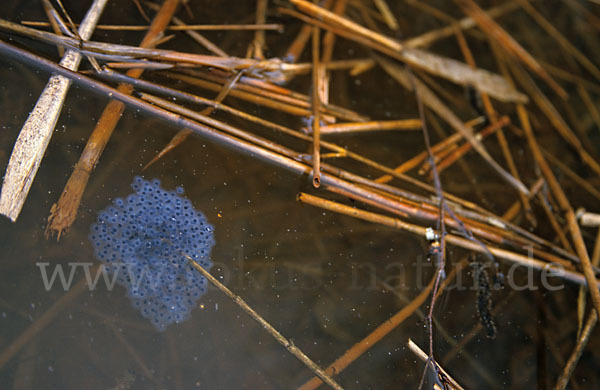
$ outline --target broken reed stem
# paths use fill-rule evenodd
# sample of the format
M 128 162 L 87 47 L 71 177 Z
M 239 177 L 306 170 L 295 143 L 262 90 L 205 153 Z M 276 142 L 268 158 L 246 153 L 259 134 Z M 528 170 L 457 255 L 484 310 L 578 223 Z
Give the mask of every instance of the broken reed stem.
M 316 5 L 304 0 L 289 0 L 297 7 L 308 14 L 314 15 L 320 18 L 325 22 L 334 25 L 342 27 L 348 30 L 353 31 L 361 36 L 373 41 L 381 44 L 391 49 L 399 52 L 403 49 L 403 45 L 397 41 L 377 33 L 334 13 Z
M 343 389 L 335 380 L 315 363 L 305 354 L 299 348 L 295 346 L 293 342 L 287 339 L 268 322 L 253 309 L 239 296 L 235 294 L 213 276 L 194 260 L 186 254 L 184 254 L 189 263 L 209 281 L 243 310 L 254 320 L 260 324 L 271 336 L 292 354 L 324 382 L 328 384 L 331 388 L 338 389 Z
M 266 39 L 265 31 L 262 29 L 255 31 L 254 41 L 252 43 L 253 49 L 253 57 L 257 59 L 265 59 L 264 50 Z M 267 3 L 269 2 L 266 0 L 256 0 L 256 6 L 255 19 L 256 24 L 264 24 L 266 21 Z
M 404 173 L 416 167 L 426 159 L 427 155 L 427 151 L 425 150 L 395 168 L 394 171 L 398 173 Z M 459 133 L 454 133 L 436 144 L 432 146 L 432 151 L 437 154 L 440 151 L 450 147 L 459 141 L 464 137 Z M 388 175 L 383 175 L 374 181 L 378 183 L 386 183 L 392 180 L 394 176 Z M 487 128 L 476 134 L 476 137 L 483 138 L 482 134 Z M 496 126 L 493 124 L 487 127 Z
M 559 159 L 555 157 L 549 152 L 540 146 L 540 148 L 545 158 L 547 158 L 552 165 L 554 165 L 567 176 L 599 201 L 600 201 L 600 192 L 592 185 L 586 180 L 582 178 L 578 175 Z
M 427 354 L 415 343 L 409 338 L 407 345 L 410 350 L 421 360 L 427 364 L 434 364 L 438 370 L 442 372 L 452 388 L 458 390 L 463 390 L 464 388 L 455 380 L 448 374 L 446 370 L 444 370 L 438 362 L 430 360 Z
M 300 57 L 306 45 L 312 34 L 312 25 L 305 23 L 296 37 L 288 48 L 283 58 L 287 61 L 291 63 L 295 63 Z M 326 9 L 330 9 L 333 4 L 333 0 L 325 0 L 321 5 Z
M 266 30 L 283 31 L 284 26 L 280 24 L 232 24 L 214 25 L 206 24 L 192 25 L 188 24 L 184 25 L 180 25 L 176 23 L 176 25 L 171 25 L 166 27 L 165 30 L 176 31 L 215 31 L 238 30 Z M 104 24 L 95 26 L 97 30 L 116 31 L 145 31 L 149 29 L 149 26 L 135 25 L 108 25 Z M 49 22 L 26 21 L 21 21 L 21 24 L 31 27 L 49 27 Z M 76 26 L 80 26 L 77 23 Z
M 321 162 L 320 151 L 320 109 L 321 101 L 320 94 L 322 83 L 323 71 L 320 62 L 320 31 L 318 27 L 313 26 L 312 33 L 312 59 L 313 63 L 312 76 L 312 98 L 311 102 L 312 110 L 312 133 L 313 137 L 312 148 L 313 169 L 312 174 L 312 182 L 314 187 L 317 188 L 320 186 L 321 178 L 321 170 L 320 166 Z
M 52 75 L 17 137 L 6 170 L 0 195 L 0 213 L 6 216 L 14 222 L 18 217 L 26 200 L 52 135 L 71 83 L 69 79 L 63 77 Z M 95 0 L 83 20 L 80 35 L 83 39 L 89 39 L 98 20 L 108 0 Z M 61 66 L 74 70 L 78 69 L 81 59 L 81 54 L 72 50 L 68 50 L 60 62 Z
M 75 220 L 79 206 L 89 178 L 118 122 L 125 107 L 123 103 L 112 99 L 106 106 L 89 138 L 83 151 L 57 203 L 52 206 L 46 229 L 46 237 L 56 232 L 58 241 L 62 232 L 68 230 Z M 179 4 L 179 0 L 165 0 L 142 41 L 140 47 L 148 48 L 153 46 L 156 40 L 170 21 Z M 131 85 L 121 84 L 118 88 L 119 93 L 130 94 L 133 89 Z M 133 69 L 127 72 L 128 77 L 139 78 L 144 70 L 138 69 Z
M 393 131 L 402 130 L 419 130 L 421 126 L 421 122 L 420 119 L 405 119 L 401 120 L 376 121 L 362 122 L 357 122 L 332 124 L 320 127 L 321 135 L 338 135 L 359 133 L 376 131 L 395 130 Z

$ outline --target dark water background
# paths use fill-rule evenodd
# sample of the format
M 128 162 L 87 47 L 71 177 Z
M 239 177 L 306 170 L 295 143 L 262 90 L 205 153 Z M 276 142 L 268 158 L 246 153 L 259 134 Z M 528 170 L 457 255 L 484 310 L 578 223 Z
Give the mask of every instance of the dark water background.
M 188 197 L 216 228 L 216 245 L 212 253 L 214 274 L 322 367 L 329 364 L 417 295 L 433 273 L 425 259 L 426 243 L 417 237 L 296 203 L 298 191 L 311 191 L 309 180 L 196 137 L 191 138 L 142 174 L 146 178 L 160 178 L 167 189 L 182 185 Z M 109 292 L 102 284 L 94 292 L 85 292 L 57 314 L 56 318 L 0 370 L 0 388 L 29 389 L 132 388 L 275 389 L 296 387 L 312 377 L 310 372 L 222 294 L 211 288 L 187 321 L 159 334 L 130 304 L 121 286 Z M 59 242 L 44 239 L 44 227 L 51 205 L 56 202 L 107 100 L 72 86 L 58 125 L 17 224 L 0 218 L 0 349 L 4 349 L 65 294 L 58 283 L 46 292 L 37 263 L 61 264 L 67 272 L 69 262 L 96 262 L 86 235 L 97 213 L 115 197 L 128 195 L 132 179 L 178 130 L 168 124 L 126 110 L 88 184 L 76 223 Z M 520 388 L 545 387 L 553 383 L 573 345 L 575 326 L 574 304 L 578 288 L 568 284 L 562 291 L 501 291 L 493 299 L 504 304 L 498 316 L 499 338 L 489 341 L 481 332 L 456 355 L 448 356 L 443 365 L 468 388 Z M 410 337 L 425 349 L 426 332 L 419 315 L 413 315 L 337 377 L 344 388 L 416 388 L 423 366 L 405 346 Z M 415 118 L 415 100 L 380 71 L 370 71 L 354 79 L 344 74 L 334 74 L 332 101 L 376 118 Z M 48 74 L 0 57 L 0 169 L 4 171 L 18 132 L 47 80 Z M 477 180 L 480 199 L 460 170 L 451 170 L 444 177 L 444 188 L 501 214 L 516 198 L 513 192 L 485 169 L 475 155 L 466 158 Z M 451 291 L 445 295 L 436 315 L 448 339 L 436 332 L 436 355 L 441 358 L 477 324 L 474 291 Z M 392 167 L 423 148 L 421 133 L 420 132 L 348 137 L 340 142 Z M 254 2 L 191 1 L 198 23 L 236 23 L 252 20 Z M 46 20 L 38 1 L 4 0 L 0 6 L 0 17 L 12 20 Z M 592 340 L 575 374 L 582 388 L 598 387 L 598 340 Z M 110 1 L 100 23 L 138 24 L 142 23 L 131 1 Z M 252 32 L 209 33 L 205 34 L 232 55 L 244 56 Z M 415 16 L 403 18 L 402 32 L 409 37 L 441 25 L 404 4 L 398 8 Z M 300 25 L 284 18 L 285 34 L 268 33 L 269 56 L 280 56 Z M 298 128 L 300 120 L 245 103 L 231 101 L 248 111 Z M 95 40 L 138 44 L 142 33 L 96 33 Z M 336 48 L 336 59 L 367 55 L 353 43 L 340 40 Z M 54 59 L 55 49 L 20 38 L 15 42 Z M 182 34 L 165 46 L 190 51 L 198 50 L 196 44 Z M 436 52 L 461 58 L 454 41 L 449 39 L 433 47 Z M 89 2 L 63 1 L 75 20 L 80 20 Z M 559 150 L 561 144 L 552 131 L 540 134 L 546 146 Z M 594 204 L 576 189 L 566 188 L 576 205 Z M 401 282 L 396 293 L 386 290 L 381 281 L 391 282 L 399 274 Z M 308 93 L 309 78 L 301 78 L 293 82 L 294 89 Z M 527 164 L 522 149 L 513 153 L 520 164 Z M 458 260 L 465 253 L 454 249 L 450 259 Z M 480 66 L 493 68 L 490 58 L 482 58 Z M 466 271 L 462 276 L 466 286 L 472 283 Z M 74 282 L 84 277 L 81 269 L 76 271 Z M 574 161 L 574 156 L 565 151 L 564 161 Z M 573 24 L 564 27 L 575 35 Z M 535 178 L 524 176 L 528 185 Z M 473 39 L 472 50 L 480 48 Z M 548 62 L 555 55 L 546 52 Z

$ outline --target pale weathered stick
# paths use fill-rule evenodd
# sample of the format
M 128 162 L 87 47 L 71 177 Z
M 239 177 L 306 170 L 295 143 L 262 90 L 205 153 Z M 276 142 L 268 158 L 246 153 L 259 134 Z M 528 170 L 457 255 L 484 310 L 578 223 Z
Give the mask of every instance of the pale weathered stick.
M 14 222 L 18 218 L 50 140 L 71 83 L 69 79 L 56 75 L 51 77 L 24 125 L 15 143 L 5 176 L 0 196 L 0 213 L 8 217 Z M 108 0 L 94 0 L 79 29 L 79 35 L 84 39 L 89 39 L 98 20 Z M 81 54 L 69 49 L 61 60 L 60 65 L 71 70 L 76 70 L 81 60 Z

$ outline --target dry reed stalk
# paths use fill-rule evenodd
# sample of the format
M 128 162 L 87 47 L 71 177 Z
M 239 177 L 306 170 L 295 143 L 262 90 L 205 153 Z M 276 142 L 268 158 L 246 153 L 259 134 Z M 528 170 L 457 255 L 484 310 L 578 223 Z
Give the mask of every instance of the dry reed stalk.
M 299 195 L 299 201 L 329 210 L 371 222 L 379 224 L 418 235 L 422 237 L 426 237 L 426 228 L 400 220 L 400 219 L 365 211 L 310 195 L 303 193 Z M 497 258 L 522 265 L 528 268 L 540 270 L 549 270 L 553 269 L 551 264 L 538 259 L 529 257 L 510 251 L 491 246 L 488 246 L 489 251 Z M 465 238 L 451 234 L 447 234 L 446 239 L 449 244 L 457 246 L 480 253 L 486 253 L 481 246 Z M 586 284 L 586 277 L 579 273 L 566 269 L 556 275 L 556 276 L 580 285 Z M 593 283 L 598 286 L 600 282 L 593 279 Z
M 391 30 L 395 31 L 399 29 L 398 22 L 394 15 L 391 11 L 386 1 L 384 0 L 374 0 L 374 2 L 379 11 L 388 27 Z
M 252 57 L 261 60 L 265 58 L 264 51 L 266 40 L 265 30 L 260 29 L 255 32 L 254 40 L 252 43 L 253 53 Z M 256 6 L 255 23 L 258 24 L 266 24 L 266 14 L 267 10 L 268 0 L 256 0 Z
M 401 120 L 376 121 L 360 122 L 355 122 L 334 124 L 322 126 L 320 130 L 322 135 L 338 135 L 359 133 L 376 131 L 395 130 L 393 131 L 402 130 L 416 130 L 420 129 L 421 123 L 420 119 L 405 119 Z
M 255 78 L 243 76 L 240 83 L 235 87 L 237 89 L 273 99 L 302 107 L 311 108 L 311 96 L 306 94 L 300 93 L 264 80 L 259 80 Z M 334 116 L 340 119 L 351 121 L 363 121 L 368 120 L 368 117 L 346 108 L 337 105 L 321 102 L 321 106 L 323 110 L 323 120 L 333 121 L 330 117 Z M 224 72 L 216 70 L 208 71 L 202 71 L 186 70 L 186 74 L 222 84 L 225 78 Z M 307 69 L 312 72 L 312 63 L 311 63 Z M 302 67 L 302 64 L 297 67 Z
M 125 106 L 122 102 L 111 100 L 105 108 L 80 157 L 57 203 L 52 206 L 46 230 L 46 236 L 56 233 L 59 241 L 62 232 L 68 230 L 74 221 L 88 180 L 121 116 Z M 168 24 L 179 4 L 179 0 L 165 0 L 161 9 L 158 13 L 141 43 L 140 47 L 151 47 Z M 132 90 L 132 86 L 123 84 L 118 88 L 121 93 L 130 94 Z M 136 78 L 142 74 L 142 70 L 134 69 L 127 72 L 128 76 Z
M 563 99 L 567 99 L 568 95 L 564 89 L 554 81 L 537 61 L 495 21 L 487 15 L 485 11 L 478 6 L 473 0 L 454 0 L 461 8 L 464 12 L 475 20 L 479 26 L 488 36 L 499 44 L 509 53 L 517 58 L 525 64 L 541 78 Z
M 596 83 L 584 78 L 577 74 L 573 74 L 573 72 L 565 70 L 561 68 L 556 66 L 540 60 L 540 62 L 549 73 L 554 76 L 564 81 L 578 85 L 581 85 L 588 90 L 596 93 L 600 93 L 600 85 Z
M 293 16 L 301 20 L 332 32 L 336 34 L 369 47 L 393 58 L 399 60 L 424 71 L 447 79 L 455 83 L 463 85 L 476 85 L 500 101 L 527 102 L 527 96 L 517 91 L 506 83 L 499 75 L 481 69 L 473 70 L 464 63 L 421 50 L 408 48 L 398 51 L 398 45 L 402 46 L 399 42 L 392 40 L 396 44 L 389 46 L 370 39 L 360 32 L 364 27 L 358 26 L 358 30 L 348 30 L 340 25 L 331 25 L 314 18 L 309 17 L 296 11 L 283 8 L 279 8 L 279 12 L 285 14 Z M 367 29 L 372 34 L 380 35 L 381 39 L 390 40 L 391 39 Z M 342 18 L 352 25 L 354 22 Z M 313 5 L 310 9 L 314 7 L 321 8 Z M 320 10 L 317 14 L 324 11 Z
M 58 18 L 55 18 L 55 16 L 51 9 L 53 8 L 47 0 L 42 2 L 43 7 L 47 17 L 50 22 L 46 24 L 51 27 L 51 29 L 54 33 L 58 35 L 62 35 L 60 27 L 58 23 Z M 58 47 L 57 49 L 59 57 L 63 57 L 64 53 L 64 48 Z
M 294 115 L 303 116 L 309 116 L 311 115 L 309 98 L 303 99 L 299 98 L 294 95 L 285 95 L 249 85 L 240 84 L 234 87 L 229 94 L 233 97 L 239 98 L 247 101 Z M 322 105 L 321 110 L 324 119 L 331 115 L 345 120 L 356 121 L 368 120 L 368 118 L 343 108 L 331 105 Z M 169 77 L 175 79 L 183 81 L 189 84 L 214 91 L 218 91 L 222 87 L 215 77 L 212 81 L 203 80 L 197 77 L 176 73 L 168 73 Z
M 559 241 L 566 250 L 573 252 L 573 248 L 568 240 L 550 207 L 542 194 L 543 193 L 538 193 L 537 196 L 542 207 L 547 217 L 550 222 L 552 229 L 555 231 L 556 235 L 559 239 Z
M 268 24 L 264 23 L 258 24 L 223 24 L 219 25 L 201 24 L 196 25 L 184 24 L 180 24 L 174 21 L 175 25 L 170 25 L 165 28 L 165 31 L 245 31 L 249 30 L 278 31 L 283 31 L 283 25 L 279 24 Z M 149 29 L 149 26 L 145 25 L 122 25 L 103 24 L 95 26 L 97 30 L 116 31 L 145 31 Z M 31 27 L 47 27 L 51 24 L 47 22 L 25 21 L 21 21 L 21 24 Z
M 336 37 L 331 31 L 327 31 L 324 35 L 322 44 L 323 46 L 321 58 L 321 62 L 326 66 L 328 64 L 332 61 L 334 48 Z M 337 15 L 343 15 L 345 11 L 347 4 L 348 0 L 337 0 L 334 4 L 332 12 Z M 327 99 L 324 99 L 325 103 L 329 101 L 328 97 Z
M 15 222 L 21 211 L 32 185 L 52 135 L 71 83 L 68 79 L 57 76 L 52 76 L 44 89 L 22 128 L 16 141 L 3 179 L 3 183 L 0 195 L 0 213 L 6 216 Z M 93 28 L 99 19 L 107 0 L 95 0 L 86 15 L 84 19 L 80 34 L 85 39 L 89 39 L 93 33 Z M 73 70 L 77 69 L 81 60 L 81 55 L 75 51 L 69 50 L 60 62 L 61 66 Z
M 597 106 L 588 92 L 580 82 L 577 86 L 578 93 L 587 109 L 593 121 L 598 128 L 600 128 L 600 111 Z
M 321 162 L 320 149 L 321 145 L 320 138 L 320 131 L 321 121 L 320 117 L 321 105 L 321 98 L 320 94 L 323 84 L 324 70 L 320 63 L 320 31 L 318 27 L 313 27 L 312 32 L 312 61 L 313 66 L 312 71 L 312 94 L 311 103 L 312 115 L 311 119 L 312 125 L 312 164 L 313 168 L 312 173 L 312 183 L 315 188 L 319 188 L 321 181 L 321 171 L 320 166 Z
M 290 63 L 294 63 L 298 60 L 302 53 L 307 43 L 311 36 L 312 32 L 312 26 L 309 24 L 303 24 L 301 29 L 296 37 L 292 42 L 288 48 L 283 58 Z M 326 9 L 330 9 L 333 4 L 333 0 L 325 0 L 321 5 Z
M 456 143 L 464 137 L 459 133 L 455 133 L 440 141 L 439 143 L 432 146 L 432 152 L 437 155 L 441 151 L 447 149 L 456 147 Z M 427 151 L 423 151 L 413 157 L 402 164 L 393 169 L 398 173 L 404 173 L 416 167 L 420 164 L 426 159 L 427 155 Z M 378 183 L 386 183 L 392 180 L 394 176 L 388 175 L 384 175 L 374 180 Z M 479 133 L 474 136 L 480 137 Z
M 318 17 L 325 22 L 331 25 L 340 26 L 372 41 L 383 45 L 395 51 L 400 51 L 404 48 L 402 44 L 397 41 L 377 33 L 349 20 L 326 9 L 304 0 L 290 0 L 292 4 L 308 14 Z
M 194 260 L 186 254 L 184 255 L 193 267 L 198 271 L 212 284 L 228 297 L 243 310 L 275 339 L 279 343 L 291 353 L 324 382 L 332 388 L 341 390 L 342 388 L 335 380 L 315 363 L 290 340 L 286 338 L 252 308 L 239 296 L 235 294 L 213 276 Z

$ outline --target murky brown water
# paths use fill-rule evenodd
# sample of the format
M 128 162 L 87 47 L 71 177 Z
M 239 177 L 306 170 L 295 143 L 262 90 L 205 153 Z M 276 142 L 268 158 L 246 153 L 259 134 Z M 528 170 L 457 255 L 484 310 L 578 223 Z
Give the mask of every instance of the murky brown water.
M 142 174 L 147 178 L 160 178 L 168 189 L 181 185 L 196 208 L 203 211 L 216 230 L 216 244 L 212 253 L 215 275 L 321 366 L 326 366 L 415 297 L 431 277 L 432 269 L 425 259 L 426 243 L 416 237 L 296 203 L 296 193 L 311 190 L 309 180 L 192 136 L 185 143 Z M 84 292 L 69 303 L 0 370 L 0 387 L 19 389 L 101 389 L 134 388 L 273 389 L 297 387 L 313 376 L 309 371 L 218 290 L 211 288 L 187 321 L 159 334 L 131 305 L 122 286 L 109 291 L 102 284 L 94 292 Z M 90 224 L 113 197 L 128 195 L 132 179 L 178 129 L 127 109 L 89 182 L 76 223 L 60 242 L 44 239 L 45 221 L 107 100 L 73 86 L 26 205 L 16 224 L 0 218 L 0 352 L 49 311 L 65 293 L 58 282 L 46 292 L 38 264 L 62 265 L 67 272 L 70 263 L 97 262 L 87 238 Z M 499 306 L 497 339 L 488 341 L 481 331 L 455 354 L 450 343 L 459 342 L 477 323 L 474 292 L 454 290 L 446 293 L 436 315 L 442 330 L 436 333 L 436 356 L 457 380 L 469 388 L 526 388 L 550 386 L 571 350 L 574 337 L 576 286 L 566 285 L 561 291 L 503 291 L 492 297 Z M 336 378 L 346 389 L 417 387 L 423 366 L 405 346 L 410 337 L 425 349 L 427 334 L 420 316 L 412 316 Z M 335 74 L 332 100 L 377 119 L 415 117 L 415 100 L 381 72 L 370 71 L 356 78 Z M 12 61 L 0 59 L 0 169 L 4 170 L 19 131 L 49 75 Z M 423 146 L 420 132 L 344 138 L 341 143 L 392 166 L 407 159 Z M 484 199 L 479 199 L 459 170 L 449 172 L 443 181 L 446 189 L 500 213 L 514 201 L 505 185 L 484 182 L 487 174 L 475 156 L 467 157 Z M 235 23 L 252 17 L 254 2 L 191 2 L 200 23 Z M 0 16 L 12 20 L 45 20 L 38 1 L 3 1 Z M 598 386 L 596 339 L 584 355 L 575 375 L 582 389 Z M 110 2 L 101 22 L 140 24 L 133 2 Z M 251 33 L 206 33 L 233 55 L 244 56 Z M 299 27 L 295 22 L 284 35 L 269 34 L 269 56 L 281 55 L 282 42 L 289 42 Z M 266 109 L 238 102 L 238 107 L 299 127 L 300 119 L 281 116 Z M 96 39 L 137 43 L 141 35 L 97 34 Z M 335 52 L 341 57 L 355 57 L 356 44 L 340 41 Z M 87 2 L 64 1 L 75 20 L 80 20 Z M 55 50 L 20 38 L 17 42 L 54 58 Z M 414 32 L 403 25 L 406 34 L 414 35 L 438 25 L 418 18 Z M 181 50 L 195 50 L 191 42 L 184 37 L 169 44 Z M 307 78 L 294 81 L 294 88 L 307 93 Z M 383 281 L 400 286 L 396 294 L 386 290 Z M 438 51 L 456 53 L 454 42 Z M 454 249 L 450 257 L 456 261 L 465 254 Z M 74 284 L 84 276 L 81 268 L 74 273 Z M 522 269 L 514 277 L 521 282 L 528 276 Z M 466 271 L 462 278 L 467 287 L 472 283 Z M 590 201 L 582 194 L 580 205 Z

